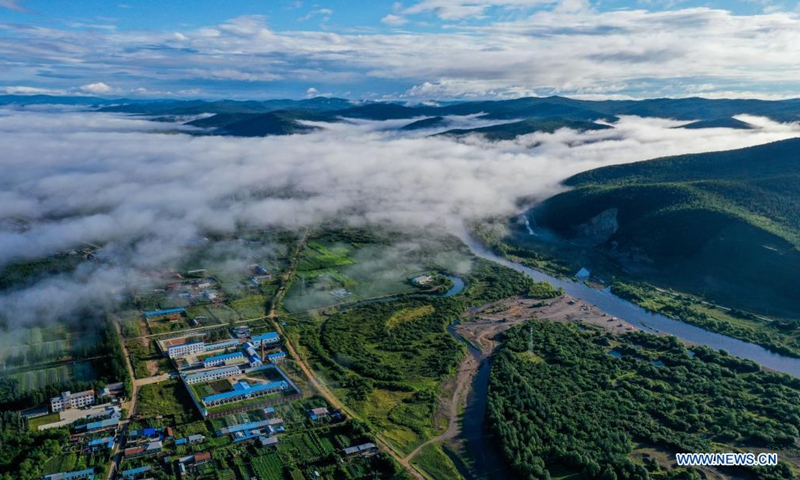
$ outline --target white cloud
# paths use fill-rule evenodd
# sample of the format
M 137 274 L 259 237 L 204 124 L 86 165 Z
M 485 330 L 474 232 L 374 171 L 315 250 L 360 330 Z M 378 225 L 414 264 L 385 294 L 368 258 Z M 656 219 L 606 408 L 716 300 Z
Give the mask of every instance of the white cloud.
M 96 82 L 89 84 L 83 85 L 78 88 L 81 92 L 94 95 L 101 95 L 108 94 L 114 92 L 114 89 L 108 85 L 102 82 Z
M 422 0 L 405 9 L 403 12 L 410 15 L 432 12 L 436 14 L 441 20 L 461 20 L 469 18 L 482 17 L 487 10 L 492 7 L 519 8 L 530 8 L 545 5 L 555 4 L 559 0 Z M 576 0 L 565 0 L 571 2 Z
M 468 26 L 451 26 L 437 33 L 337 33 L 313 31 L 273 31 L 262 16 L 240 17 L 215 26 L 181 31 L 149 32 L 60 30 L 6 25 L 7 36 L 0 35 L 0 57 L 6 66 L 5 77 L 12 86 L 33 83 L 21 81 L 45 70 L 51 74 L 35 82 L 38 88 L 64 89 L 54 74 L 85 76 L 85 84 L 102 77 L 123 91 L 157 83 L 164 90 L 178 90 L 188 81 L 202 81 L 205 92 L 229 92 L 234 82 L 283 82 L 293 88 L 312 81 L 319 89 L 381 92 L 381 80 L 402 90 L 416 86 L 435 85 L 443 92 L 459 92 L 464 96 L 511 96 L 529 94 L 595 95 L 662 96 L 685 95 L 692 85 L 716 85 L 702 94 L 711 96 L 723 92 L 753 92 L 759 96 L 796 95 L 800 81 L 800 16 L 788 13 L 742 16 L 722 10 L 699 8 L 654 12 L 639 10 L 600 12 L 589 9 L 583 0 L 565 0 L 551 9 L 540 10 L 519 20 Z M 444 1 L 417 3 L 406 9 L 458 4 Z
M 66 94 L 66 91 L 62 90 L 51 89 L 18 85 L 20 86 L 14 86 L 0 87 L 0 90 L 7 94 L 16 95 L 35 95 L 39 94 L 48 95 L 62 95 Z
M 407 24 L 408 20 L 404 17 L 392 14 L 388 14 L 381 19 L 382 23 L 392 26 L 401 26 Z
M 800 135 L 800 127 L 749 118 L 760 129 L 744 131 L 723 129 L 693 130 L 675 129 L 681 122 L 623 117 L 612 130 L 581 133 L 569 130 L 523 136 L 514 141 L 488 143 L 474 136 L 457 142 L 443 137 L 427 137 L 437 130 L 403 133 L 385 127 L 403 125 L 403 121 L 324 125 L 328 128 L 309 135 L 245 139 L 150 133 L 158 130 L 173 131 L 176 125 L 108 114 L 71 112 L 54 113 L 0 109 L 0 141 L 6 147 L 0 159 L 0 218 L 24 216 L 35 221 L 27 231 L 0 230 L 0 266 L 20 258 L 31 258 L 75 247 L 85 240 L 101 244 L 113 267 L 79 271 L 74 277 L 52 279 L 26 290 L 0 296 L 0 309 L 18 321 L 72 313 L 87 303 L 111 301 L 114 294 L 152 269 L 176 265 L 187 253 L 187 240 L 212 233 L 231 234 L 240 224 L 292 228 L 338 222 L 354 225 L 370 224 L 405 230 L 417 228 L 460 233 L 464 222 L 489 216 L 514 214 L 520 198 L 542 198 L 560 190 L 559 182 L 571 174 L 606 165 L 642 160 L 659 156 L 743 147 Z M 475 118 L 453 118 L 459 126 L 476 125 Z
M 28 9 L 22 6 L 23 0 L 0 0 L 0 8 L 4 8 L 15 11 L 29 13 Z
M 322 17 L 323 21 L 327 21 L 334 12 L 330 9 L 325 8 L 309 11 L 305 16 L 298 18 L 298 21 L 306 21 L 311 19 L 315 17 Z

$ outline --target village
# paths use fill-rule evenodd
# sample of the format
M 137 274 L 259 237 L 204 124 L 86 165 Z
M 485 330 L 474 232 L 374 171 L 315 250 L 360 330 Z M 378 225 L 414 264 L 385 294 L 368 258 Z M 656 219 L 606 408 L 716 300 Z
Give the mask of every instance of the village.
M 312 390 L 285 347 L 286 339 L 268 326 L 275 324 L 254 311 L 243 311 L 241 317 L 224 323 L 214 316 L 215 310 L 236 309 L 222 282 L 203 269 L 164 275 L 168 283 L 129 294 L 129 303 L 140 307 L 135 316 L 123 317 L 120 330 L 134 376 L 132 397 L 121 381 L 79 392 L 65 391 L 50 399 L 46 408 L 30 410 L 31 427 L 40 430 L 69 428 L 69 441 L 64 447 L 65 464 L 82 465 L 86 468 L 50 473 L 43 480 L 179 478 L 203 478 L 209 472 L 230 472 L 213 478 L 279 478 L 288 472 L 282 457 L 296 458 L 294 469 L 313 464 L 309 477 L 326 469 L 368 469 L 379 449 L 368 436 Z M 274 283 L 274 277 L 259 263 L 244 266 L 241 285 L 234 287 L 252 297 Z M 158 373 L 132 367 L 136 358 L 129 348 L 137 346 L 141 337 L 155 350 L 147 361 L 160 365 Z M 135 325 L 138 336 L 124 335 Z

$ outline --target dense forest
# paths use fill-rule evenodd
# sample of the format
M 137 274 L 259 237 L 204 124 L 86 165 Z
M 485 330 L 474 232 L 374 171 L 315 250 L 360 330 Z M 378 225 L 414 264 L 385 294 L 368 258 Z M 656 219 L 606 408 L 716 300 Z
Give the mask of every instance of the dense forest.
M 541 479 L 568 475 L 589 479 L 700 478 L 699 472 L 674 469 L 671 455 L 678 452 L 753 451 L 760 448 L 796 454 L 800 423 L 800 380 L 784 375 L 764 372 L 756 364 L 704 347 L 685 348 L 676 338 L 637 333 L 615 336 L 590 328 L 546 322 L 532 322 L 508 331 L 493 363 L 487 417 L 491 429 L 500 441 L 502 455 L 522 478 Z M 727 469 L 724 473 L 747 478 L 776 479 L 793 478 L 796 467 L 781 462 L 777 467 Z
M 41 468 L 48 459 L 55 455 L 61 453 L 61 446 L 67 442 L 69 435 L 67 429 L 53 429 L 40 432 L 35 432 L 26 428 L 23 421 L 17 412 L 0 409 L 0 479 L 5 480 L 32 479 L 41 477 Z

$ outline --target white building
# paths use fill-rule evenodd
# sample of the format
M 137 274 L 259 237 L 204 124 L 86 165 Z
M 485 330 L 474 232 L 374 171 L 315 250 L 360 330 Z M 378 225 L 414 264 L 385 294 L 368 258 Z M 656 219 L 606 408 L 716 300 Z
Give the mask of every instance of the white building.
M 95 394 L 93 390 L 89 390 L 73 394 L 70 391 L 62 392 L 61 396 L 51 398 L 51 411 L 55 413 L 68 409 L 75 408 L 81 408 L 95 403 Z
M 432 282 L 433 278 L 432 276 L 428 275 L 422 275 L 412 279 L 412 283 L 419 286 L 423 286 L 427 285 Z
M 229 367 L 211 370 L 188 375 L 185 378 L 187 384 L 192 384 L 204 382 L 209 382 L 237 375 L 241 373 L 239 366 L 233 366 Z
M 261 334 L 252 336 L 250 343 L 255 347 L 260 347 L 263 342 L 266 345 L 277 344 L 280 340 L 279 335 L 275 332 L 268 332 Z
M 205 343 L 201 341 L 199 342 L 194 342 L 186 343 L 170 346 L 167 349 L 167 356 L 170 358 L 177 358 L 184 357 L 191 354 L 196 354 L 201 353 L 205 351 Z

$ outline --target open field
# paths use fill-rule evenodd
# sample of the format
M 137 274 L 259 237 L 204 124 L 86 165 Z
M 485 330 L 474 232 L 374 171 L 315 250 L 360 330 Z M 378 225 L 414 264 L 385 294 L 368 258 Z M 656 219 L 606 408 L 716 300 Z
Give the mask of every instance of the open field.
M 64 324 L 58 324 L 48 327 L 31 327 L 5 332 L 0 336 L 0 368 L 7 368 L 30 367 L 39 364 L 68 359 L 75 356 L 86 357 L 92 354 L 98 337 L 95 329 L 80 329 Z
M 357 240 L 344 235 L 335 235 L 330 233 L 310 242 L 302 252 L 298 265 L 297 277 L 289 289 L 285 301 L 285 308 L 292 313 L 366 299 L 418 291 L 410 282 L 413 277 L 439 270 L 459 272 L 469 268 L 470 258 L 456 248 L 443 253 L 444 248 L 441 244 L 419 240 L 398 240 L 392 243 L 374 238 Z
M 21 373 L 10 375 L 9 378 L 19 379 L 21 391 L 27 391 L 37 389 L 41 389 L 49 385 L 63 385 L 75 381 L 88 382 L 96 379 L 94 368 L 90 362 L 82 362 L 69 365 L 65 365 L 48 368 L 31 370 Z
M 419 466 L 434 479 L 459 479 L 463 478 L 460 474 L 451 460 L 442 450 L 442 445 L 439 443 L 432 443 L 425 446 L 413 459 L 412 463 Z
M 137 414 L 145 417 L 161 415 L 175 415 L 176 417 L 191 418 L 196 415 L 194 407 L 189 396 L 181 382 L 177 380 L 171 380 L 163 382 L 145 385 L 139 390 L 139 396 L 137 404 Z
M 31 431 L 37 431 L 39 426 L 57 422 L 60 421 L 60 415 L 57 413 L 51 413 L 49 414 L 29 419 L 28 424 Z

